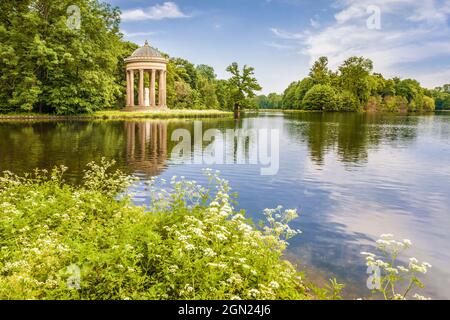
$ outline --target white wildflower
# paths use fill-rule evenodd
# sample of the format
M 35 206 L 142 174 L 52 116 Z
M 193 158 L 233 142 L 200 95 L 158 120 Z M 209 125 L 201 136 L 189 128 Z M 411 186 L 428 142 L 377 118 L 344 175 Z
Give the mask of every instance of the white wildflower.
M 280 287 L 279 283 L 275 281 L 271 281 L 269 284 L 270 287 L 274 289 L 278 289 Z
M 228 239 L 226 235 L 225 237 L 225 235 L 221 233 L 218 233 L 214 236 L 220 241 L 224 241 Z
M 417 299 L 418 300 L 431 300 L 431 298 L 428 298 L 423 296 L 416 293 L 417 294 L 414 294 L 413 298 Z
M 401 271 L 402 272 L 406 273 L 409 272 L 409 269 L 408 269 L 403 266 L 397 266 L 397 269 Z
M 412 246 L 412 242 L 408 239 L 403 239 L 403 243 L 408 246 Z
M 204 251 L 205 256 L 208 257 L 213 257 L 217 255 L 211 248 L 205 248 Z
M 260 293 L 260 291 L 256 289 L 251 289 L 248 291 L 248 295 L 251 297 L 256 298 Z

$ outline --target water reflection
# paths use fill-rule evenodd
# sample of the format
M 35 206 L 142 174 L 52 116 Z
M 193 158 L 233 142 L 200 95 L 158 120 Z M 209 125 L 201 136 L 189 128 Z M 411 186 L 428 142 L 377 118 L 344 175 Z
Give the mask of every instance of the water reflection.
M 227 148 L 224 152 L 231 155 L 234 165 L 213 165 L 239 194 L 239 208 L 245 209 L 255 221 L 262 219 L 261 210 L 281 204 L 287 208 L 297 208 L 302 216 L 294 222 L 294 227 L 302 230 L 303 234 L 291 241 L 288 257 L 325 278 L 334 275 L 341 281 L 349 284 L 349 297 L 366 296 L 364 259 L 358 252 L 372 249 L 373 240 L 381 233 L 393 233 L 403 238 L 410 238 L 416 245 L 411 254 L 434 265 L 426 280 L 429 295 L 450 298 L 450 234 L 450 187 L 450 114 L 437 114 L 433 116 L 407 116 L 347 114 L 298 113 L 294 114 L 267 113 L 244 117 L 236 121 L 229 119 L 214 119 L 202 120 L 202 135 L 209 129 L 217 129 L 223 134 L 228 129 L 280 129 L 280 170 L 276 176 L 260 176 L 259 166 L 238 163 L 255 155 L 255 143 L 248 139 L 239 147 Z M 203 184 L 202 169 L 211 165 L 181 165 L 173 162 L 171 154 L 178 142 L 170 140 L 175 129 L 184 128 L 194 135 L 194 120 L 174 120 L 166 121 L 147 120 L 143 121 L 68 121 L 64 122 L 38 121 L 0 122 L 0 170 L 19 172 L 29 171 L 36 167 L 48 168 L 65 163 L 70 169 L 69 176 L 74 182 L 79 181 L 86 163 L 104 157 L 116 160 L 119 168 L 140 177 L 144 180 L 156 175 L 166 178 L 182 175 Z M 149 201 L 143 189 L 139 184 L 136 188 L 142 201 Z M 194 139 L 191 140 L 193 151 L 190 157 L 195 157 Z M 204 148 L 210 143 L 203 141 Z
M 416 137 L 417 131 L 418 117 L 399 116 L 395 117 L 371 114 L 362 114 L 352 113 L 348 114 L 338 113 L 295 113 L 286 115 L 288 135 L 299 137 L 302 141 L 306 141 L 310 150 L 311 159 L 318 164 L 323 164 L 325 155 L 331 150 L 335 150 L 341 161 L 347 163 L 363 163 L 367 161 L 368 149 L 375 149 L 382 143 L 389 143 L 387 144 L 399 143 L 406 144 L 412 142 Z
M 126 122 L 124 123 L 126 135 L 126 166 L 137 173 L 143 174 L 150 177 L 159 175 L 167 167 L 168 151 L 167 147 L 168 143 L 168 123 L 165 121 L 148 121 L 144 122 Z

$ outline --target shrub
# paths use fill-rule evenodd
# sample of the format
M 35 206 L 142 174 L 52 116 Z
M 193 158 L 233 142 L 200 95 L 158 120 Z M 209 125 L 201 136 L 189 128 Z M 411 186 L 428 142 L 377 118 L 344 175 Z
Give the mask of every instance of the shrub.
M 286 224 L 297 216 L 295 210 L 267 209 L 265 213 L 268 223 L 262 230 L 255 229 L 242 212 L 234 212 L 228 183 L 208 170 L 210 185 L 206 188 L 189 181 L 174 178 L 165 189 L 157 188 L 154 181 L 148 187 L 153 198 L 151 206 L 147 208 L 132 205 L 127 195 L 116 195 L 132 181 L 119 172 L 111 173 L 111 163 L 103 162 L 101 167 L 90 163 L 83 182 L 79 187 L 63 183 L 64 168 L 58 168 L 49 173 L 42 169 L 22 177 L 6 172 L 0 179 L 0 299 L 307 299 L 311 297 L 294 266 L 281 258 L 288 239 L 298 233 Z
M 332 86 L 319 84 L 312 87 L 306 94 L 303 99 L 303 108 L 309 110 L 316 110 L 337 111 L 339 106 L 337 97 L 335 91 Z
M 373 112 L 381 111 L 383 108 L 383 102 L 381 97 L 379 96 L 371 96 L 366 104 L 364 108 L 366 111 Z
M 356 97 L 350 92 L 345 90 L 342 91 L 337 94 L 338 104 L 338 109 L 344 111 L 360 111 L 361 109 L 360 104 Z
M 434 111 L 435 109 L 435 100 L 433 98 L 426 96 L 424 96 L 423 99 L 423 111 L 427 112 Z
M 382 111 L 393 112 L 403 112 L 407 111 L 408 107 L 408 102 L 406 98 L 401 96 L 388 96 L 384 98 Z

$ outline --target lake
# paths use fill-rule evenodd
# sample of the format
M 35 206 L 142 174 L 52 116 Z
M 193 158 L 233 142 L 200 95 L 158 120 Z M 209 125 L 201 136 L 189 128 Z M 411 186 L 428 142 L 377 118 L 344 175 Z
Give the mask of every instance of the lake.
M 194 133 L 194 120 L 84 121 L 0 121 L 0 170 L 8 170 L 18 173 L 27 172 L 35 168 L 49 168 L 61 164 L 68 166 L 67 180 L 78 183 L 87 162 L 104 158 L 117 160 L 117 167 L 146 181 L 155 175 L 167 179 L 175 175 L 205 183 L 202 168 L 211 167 L 219 170 L 239 195 L 237 208 L 244 209 L 256 221 L 263 219 L 262 210 L 280 205 L 286 208 L 297 208 L 301 215 L 292 225 L 302 230 L 302 234 L 291 240 L 287 257 L 304 268 L 312 280 L 322 283 L 333 276 L 346 285 L 345 295 L 349 298 L 368 296 L 365 261 L 359 252 L 373 249 L 374 242 L 381 233 L 391 233 L 400 239 L 409 238 L 414 244 L 405 257 L 413 256 L 430 263 L 434 266 L 424 279 L 427 287 L 423 294 L 436 298 L 450 298 L 450 113 L 438 113 L 430 115 L 386 115 L 327 113 L 249 113 L 237 121 L 227 118 L 201 119 L 202 133 L 209 129 L 225 130 L 239 128 L 280 130 L 279 169 L 276 175 L 261 175 L 259 164 L 240 164 L 241 158 L 256 152 L 251 143 L 242 149 L 224 150 L 230 153 L 234 163 L 225 165 L 183 164 L 173 159 L 172 152 L 177 143 L 170 139 L 175 130 L 182 128 Z M 138 182 L 133 188 L 136 203 L 149 203 L 142 183 Z

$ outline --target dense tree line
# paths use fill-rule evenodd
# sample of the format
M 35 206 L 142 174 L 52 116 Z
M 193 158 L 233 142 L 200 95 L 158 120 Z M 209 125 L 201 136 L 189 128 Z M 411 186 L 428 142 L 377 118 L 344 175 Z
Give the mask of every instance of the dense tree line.
M 123 39 L 123 35 L 120 31 L 120 10 L 98 0 L 25 0 L 21 1 L 1 0 L 0 8 L 0 113 L 23 112 L 41 112 L 61 114 L 73 114 L 91 112 L 104 109 L 124 107 L 126 82 L 125 77 L 124 58 L 130 55 L 138 46 Z M 250 107 L 254 91 L 261 89 L 253 75 L 254 69 L 246 66 L 241 70 L 235 62 L 228 69 L 232 77 L 227 80 L 218 80 L 212 67 L 204 65 L 196 66 L 186 60 L 178 58 L 171 58 L 167 55 L 169 60 L 167 83 L 169 108 L 230 109 L 236 104 Z M 73 6 L 79 7 L 79 12 L 72 10 Z
M 435 101 L 437 111 L 438 110 L 450 110 L 450 84 L 446 84 L 441 87 L 437 87 L 433 90 L 429 90 L 429 94 Z
M 262 90 L 254 76 L 254 68 L 245 65 L 241 70 L 237 63 L 233 63 L 226 69 L 230 74 L 230 78 L 226 80 L 218 79 L 213 68 L 203 64 L 196 66 L 184 59 L 178 58 L 169 58 L 167 83 L 168 91 L 168 107 L 175 108 L 210 109 L 218 109 L 229 110 L 233 109 L 236 103 L 242 107 L 249 108 L 255 106 L 252 99 L 255 96 L 254 91 Z
M 291 83 L 282 95 L 271 94 L 267 96 L 258 96 L 255 100 L 259 108 L 275 108 L 309 110 L 342 111 L 358 111 L 362 110 L 375 111 L 409 112 L 432 111 L 436 109 L 450 109 L 450 84 L 431 90 L 422 88 L 418 81 L 411 79 L 403 79 L 398 78 L 386 79 L 381 74 L 373 72 L 373 64 L 371 60 L 361 57 L 352 57 L 343 62 L 336 71 L 329 70 L 327 57 L 321 57 L 313 65 L 308 76 L 300 81 Z

